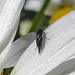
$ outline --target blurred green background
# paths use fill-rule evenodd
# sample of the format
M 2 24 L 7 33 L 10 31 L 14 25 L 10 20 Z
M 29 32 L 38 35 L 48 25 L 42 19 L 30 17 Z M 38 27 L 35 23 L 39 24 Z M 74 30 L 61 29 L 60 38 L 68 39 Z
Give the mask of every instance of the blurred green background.
M 36 32 L 39 28 L 40 30 L 40 28 L 44 30 L 45 29 L 54 22 L 61 17 L 75 8 L 75 0 L 26 0 L 24 6 L 20 15 L 20 20 L 17 32 L 14 40 L 18 39 L 19 37 L 23 36 L 28 33 L 31 32 Z

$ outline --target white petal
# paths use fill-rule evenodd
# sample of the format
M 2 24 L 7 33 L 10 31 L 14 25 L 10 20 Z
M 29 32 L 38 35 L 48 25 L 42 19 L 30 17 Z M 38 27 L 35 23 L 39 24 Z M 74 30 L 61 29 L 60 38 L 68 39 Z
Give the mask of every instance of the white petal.
M 11 45 L 9 46 L 1 53 L 0 58 L 0 71 L 5 67 L 9 67 L 14 66 L 20 57 L 28 46 L 34 41 L 35 37 L 35 33 L 30 33 L 22 37 L 17 40 Z
M 75 75 L 75 71 L 69 74 L 66 75 Z
M 35 41 L 29 46 L 25 52 L 21 57 L 19 61 L 14 69 L 10 75 L 44 75 L 49 72 L 51 71 L 59 65 L 64 62 L 68 59 L 74 54 L 75 54 L 75 38 L 74 40 L 75 36 L 75 10 L 71 12 L 64 16 L 58 20 L 45 30 L 46 36 L 46 38 L 51 39 L 49 40 L 46 39 L 45 43 L 45 47 L 44 47 L 42 52 L 41 55 L 37 55 L 36 49 L 35 48 L 36 46 Z
M 0 14 L 0 50 L 2 50 L 6 47 L 10 40 L 16 29 L 18 25 L 16 24 L 15 26 L 15 23 L 20 14 L 22 8 L 24 3 L 24 0 L 13 0 L 15 1 L 11 0 L 3 0 L 2 5 L 0 6 L 2 6 Z
M 46 74 L 47 75 L 67 75 L 67 74 L 72 72 L 75 71 L 75 59 L 71 59 L 71 60 L 65 62 L 60 65 L 51 71 Z
M 14 38 L 17 30 L 17 27 L 16 30 L 12 29 L 15 31 L 11 38 L 11 40 L 9 36 L 8 39 L 10 39 L 9 43 L 8 43 L 7 47 L 12 44 Z M 19 24 L 19 21 L 20 17 L 18 17 L 16 21 L 15 26 Z M 4 50 L 0 50 L 0 54 L 2 51 Z M 11 33 L 12 33 L 12 32 L 11 31 Z

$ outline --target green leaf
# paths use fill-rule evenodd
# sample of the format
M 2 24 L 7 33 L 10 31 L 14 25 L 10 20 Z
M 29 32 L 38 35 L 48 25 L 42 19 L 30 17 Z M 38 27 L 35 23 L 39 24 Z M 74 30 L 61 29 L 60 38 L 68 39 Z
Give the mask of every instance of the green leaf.
M 2 72 L 3 75 L 9 75 L 13 69 L 15 67 L 11 67 L 9 68 L 4 68 Z

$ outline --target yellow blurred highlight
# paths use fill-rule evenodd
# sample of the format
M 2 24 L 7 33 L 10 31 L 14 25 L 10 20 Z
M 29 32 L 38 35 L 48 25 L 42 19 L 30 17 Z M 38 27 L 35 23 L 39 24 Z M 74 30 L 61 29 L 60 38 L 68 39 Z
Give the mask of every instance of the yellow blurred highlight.
M 64 7 L 66 8 L 62 8 L 53 13 L 53 15 L 51 17 L 49 21 L 49 25 L 56 21 L 58 19 L 66 14 L 72 10 L 72 8 L 70 7 Z
M 2 75 L 1 72 L 0 75 Z

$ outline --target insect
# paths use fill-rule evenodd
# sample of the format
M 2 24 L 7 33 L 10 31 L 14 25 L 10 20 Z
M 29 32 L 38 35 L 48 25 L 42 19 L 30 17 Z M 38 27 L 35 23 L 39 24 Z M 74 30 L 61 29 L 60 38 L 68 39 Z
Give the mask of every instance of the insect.
M 38 49 L 39 54 L 42 46 L 42 44 L 44 33 L 42 29 L 39 29 L 36 34 L 36 42 Z

